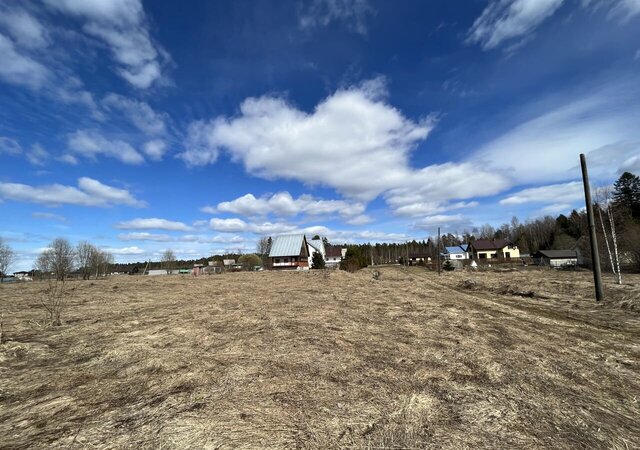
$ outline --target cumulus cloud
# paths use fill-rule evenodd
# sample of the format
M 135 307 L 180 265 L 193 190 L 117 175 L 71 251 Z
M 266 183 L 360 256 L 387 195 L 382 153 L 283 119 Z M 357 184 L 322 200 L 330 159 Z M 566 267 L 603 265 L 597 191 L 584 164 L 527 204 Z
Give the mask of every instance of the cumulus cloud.
M 318 27 L 325 27 L 334 22 L 341 22 L 347 25 L 350 30 L 363 35 L 367 35 L 367 28 L 366 24 L 367 16 L 374 14 L 375 10 L 371 6 L 368 0 L 314 0 L 309 3 L 307 7 L 303 7 L 299 17 L 299 26 L 303 29 L 312 29 Z
M 145 143 L 143 146 L 143 151 L 151 160 L 158 161 L 162 159 L 167 149 L 167 145 L 165 141 L 159 139 L 155 139 Z
M 120 76 L 137 88 L 146 89 L 162 78 L 162 62 L 169 57 L 165 51 L 152 41 L 148 29 L 146 17 L 140 0 L 111 0 L 107 1 L 99 0 L 45 0 L 46 4 L 53 10 L 78 18 L 84 21 L 83 31 L 107 45 L 118 65 L 117 71 Z
M 379 85 L 369 84 L 350 89 L 340 90 L 319 104 L 313 113 L 304 113 L 282 99 L 271 97 L 250 98 L 241 103 L 239 117 L 231 118 L 220 117 L 208 123 L 196 122 L 190 128 L 190 134 L 199 145 L 192 149 L 188 146 L 182 156 L 187 163 L 204 165 L 215 159 L 220 149 L 225 148 L 235 160 L 242 161 L 249 173 L 271 179 L 278 177 L 331 186 L 352 196 L 373 197 L 390 185 L 398 183 L 407 170 L 407 154 L 416 144 L 427 136 L 433 127 L 433 118 L 427 118 L 414 122 L 404 117 L 395 109 L 383 102 L 380 97 L 384 94 Z M 371 182 L 371 173 L 377 173 L 375 184 Z
M 187 231 L 191 230 L 191 227 L 182 222 L 175 221 L 159 218 L 136 218 L 136 219 L 121 222 L 115 225 L 115 228 L 122 229 L 154 229 L 172 231 Z
M 67 144 L 70 150 L 76 154 L 89 159 L 96 159 L 97 156 L 101 155 L 117 159 L 124 163 L 136 165 L 144 162 L 144 157 L 128 143 L 117 139 L 111 140 L 106 138 L 96 131 L 92 130 L 80 130 L 68 135 Z
M 541 23 L 555 12 L 562 4 L 564 0 L 492 0 L 490 4 L 486 7 L 481 15 L 474 23 L 469 33 L 469 42 L 478 43 L 486 50 L 494 48 L 507 41 L 524 37 L 535 30 Z
M 516 205 L 528 203 L 562 203 L 567 204 L 584 199 L 583 182 L 574 181 L 566 183 L 550 185 L 525 189 L 515 193 L 499 201 L 501 205 Z
M 110 253 L 117 256 L 122 255 L 140 255 L 146 252 L 142 249 L 136 246 L 132 246 L 130 247 L 117 248 L 115 247 L 105 247 L 101 249 L 104 251 Z
M 337 214 L 343 217 L 351 217 L 364 213 L 365 205 L 358 202 L 350 202 L 342 200 L 329 200 L 317 199 L 309 195 L 302 195 L 297 198 L 293 198 L 290 193 L 285 191 L 268 196 L 257 198 L 250 193 L 231 201 L 218 203 L 217 208 L 204 207 L 203 212 L 224 212 L 236 214 L 248 217 L 259 216 L 265 216 L 271 214 L 278 216 L 292 216 L 300 214 L 319 215 Z
M 44 204 L 48 206 L 56 206 L 66 204 L 86 206 L 99 206 L 124 205 L 138 207 L 145 206 L 145 203 L 134 198 L 132 194 L 126 190 L 109 186 L 91 178 L 83 177 L 78 180 L 78 187 L 57 184 L 41 186 L 34 186 L 16 183 L 0 183 L 0 198 L 10 200 Z
M 457 232 L 461 230 L 472 228 L 472 223 L 470 219 L 461 214 L 449 215 L 443 214 L 441 215 L 436 215 L 424 217 L 413 224 L 413 228 L 427 231 L 431 234 L 435 234 L 437 232 L 437 228 L 439 227 L 448 232 Z
M 222 219 L 218 218 L 212 218 L 209 222 L 210 228 L 216 231 L 228 233 L 249 232 L 256 234 L 266 234 L 266 235 L 287 233 L 296 230 L 297 226 L 283 223 L 274 223 L 268 222 L 256 223 L 246 222 L 241 219 L 237 218 Z

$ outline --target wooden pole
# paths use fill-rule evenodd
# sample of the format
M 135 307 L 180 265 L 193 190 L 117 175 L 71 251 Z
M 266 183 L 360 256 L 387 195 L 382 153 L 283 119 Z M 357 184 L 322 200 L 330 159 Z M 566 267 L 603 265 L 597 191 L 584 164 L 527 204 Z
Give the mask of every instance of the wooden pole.
M 604 300 L 599 253 L 597 242 L 595 220 L 594 220 L 592 200 L 591 196 L 588 172 L 585 155 L 580 153 L 580 158 L 584 188 L 589 230 L 591 249 L 592 262 L 595 288 L 596 301 Z
M 438 274 L 439 276 L 441 272 L 440 259 L 440 227 L 438 227 L 438 232 L 437 249 L 436 254 L 437 260 Z

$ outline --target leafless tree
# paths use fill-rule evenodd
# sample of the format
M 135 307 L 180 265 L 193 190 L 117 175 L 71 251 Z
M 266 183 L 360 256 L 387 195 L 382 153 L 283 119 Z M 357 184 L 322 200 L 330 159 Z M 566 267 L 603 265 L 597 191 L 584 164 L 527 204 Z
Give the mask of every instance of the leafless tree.
M 610 187 L 602 187 L 597 189 L 595 195 L 600 222 L 603 232 L 605 242 L 613 273 L 616 278 L 618 284 L 622 284 L 622 277 L 620 269 L 620 260 L 618 250 L 617 236 L 613 211 L 612 194 Z M 603 218 L 603 211 L 606 216 L 609 224 L 609 228 L 610 232 L 608 233 L 605 226 L 605 222 Z M 613 252 L 612 252 L 609 240 L 609 236 L 611 237 Z
M 84 281 L 90 278 L 92 272 L 93 261 L 96 257 L 98 250 L 95 246 L 90 243 L 86 241 L 82 241 L 77 244 L 76 249 L 76 255 L 78 266 L 82 274 Z
M 56 280 L 63 281 L 74 268 L 75 252 L 69 241 L 63 238 L 56 238 L 50 245 L 38 258 L 36 264 L 38 269 L 44 273 L 53 274 Z
M 94 248 L 94 250 L 91 254 L 89 262 L 90 272 L 97 279 L 100 274 L 107 274 L 109 267 L 114 261 L 113 257 L 110 253 Z
M 13 250 L 6 244 L 0 236 L 0 283 L 2 279 L 7 273 L 9 269 L 12 265 L 15 258 L 15 254 Z
M 168 249 L 163 252 L 161 259 L 162 267 L 166 270 L 167 274 L 170 274 L 174 267 L 173 267 L 176 260 L 176 259 L 175 255 L 173 251 L 169 249 Z

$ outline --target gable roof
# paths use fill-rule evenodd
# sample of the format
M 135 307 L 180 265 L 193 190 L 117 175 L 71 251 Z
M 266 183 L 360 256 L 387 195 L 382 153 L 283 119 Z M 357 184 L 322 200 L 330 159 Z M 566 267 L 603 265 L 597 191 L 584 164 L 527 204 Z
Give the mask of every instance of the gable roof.
M 314 248 L 314 249 L 323 254 L 325 253 L 325 248 L 324 243 L 322 239 L 307 239 L 307 243 Z
M 577 252 L 574 250 L 539 250 L 537 253 L 551 259 L 558 258 L 577 258 Z
M 460 253 L 464 253 L 468 251 L 468 247 L 470 247 L 466 244 L 461 244 L 463 245 L 455 246 L 449 246 L 445 247 L 445 249 L 444 253 L 455 254 Z
M 326 256 L 329 257 L 342 257 L 342 248 L 341 246 L 331 245 L 330 244 L 326 246 Z
M 477 239 L 471 244 L 474 249 L 482 251 L 489 250 L 496 250 L 501 249 L 507 246 L 513 244 L 509 240 L 503 239 L 492 240 L 484 239 Z
M 293 234 L 291 235 L 284 235 L 276 236 L 273 241 L 269 255 L 269 257 L 277 257 L 296 256 L 300 255 L 302 248 L 306 243 L 306 237 L 302 234 Z

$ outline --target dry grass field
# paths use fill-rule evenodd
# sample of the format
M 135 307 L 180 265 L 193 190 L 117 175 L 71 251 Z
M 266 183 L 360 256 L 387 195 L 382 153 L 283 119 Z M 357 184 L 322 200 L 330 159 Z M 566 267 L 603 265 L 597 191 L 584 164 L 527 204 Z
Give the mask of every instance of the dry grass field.
M 74 291 L 59 327 L 40 327 L 43 314 L 39 304 L 46 283 L 0 285 L 0 305 L 7 342 L 0 346 L 0 447 L 10 449 L 35 448 L 211 448 L 357 448 L 386 449 L 441 448 L 640 448 L 640 276 L 626 276 L 626 286 L 618 287 L 607 278 L 607 302 L 597 306 L 593 300 L 590 272 L 531 271 L 435 274 L 424 270 L 383 267 L 377 281 L 369 268 L 358 273 L 238 273 L 194 278 L 189 276 L 147 277 L 116 276 L 106 280 L 69 282 Z

